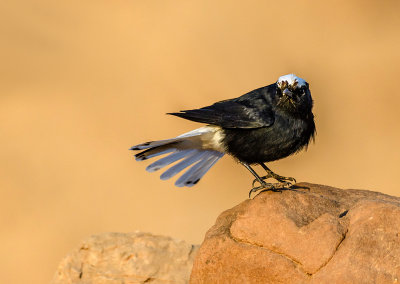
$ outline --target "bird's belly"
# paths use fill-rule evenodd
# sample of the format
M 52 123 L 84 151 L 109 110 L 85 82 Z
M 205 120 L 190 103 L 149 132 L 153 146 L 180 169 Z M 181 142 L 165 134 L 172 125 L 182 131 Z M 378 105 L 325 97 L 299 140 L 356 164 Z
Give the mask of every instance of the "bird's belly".
M 305 126 L 301 124 L 292 124 L 283 126 L 276 122 L 273 126 L 264 128 L 252 129 L 224 129 L 225 135 L 224 142 L 227 149 L 227 152 L 239 160 L 250 164 L 277 160 L 288 156 L 298 151 L 308 144 L 310 137 Z

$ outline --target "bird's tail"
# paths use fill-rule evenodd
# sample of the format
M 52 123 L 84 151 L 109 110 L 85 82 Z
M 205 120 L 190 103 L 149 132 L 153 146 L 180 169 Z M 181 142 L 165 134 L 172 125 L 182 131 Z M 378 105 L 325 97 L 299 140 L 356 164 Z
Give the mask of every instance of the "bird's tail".
M 174 176 L 185 169 L 190 167 L 175 183 L 176 186 L 181 187 L 186 186 L 190 187 L 196 184 L 206 173 L 225 153 L 219 151 L 203 148 L 204 138 L 209 135 L 211 131 L 216 131 L 208 127 L 203 127 L 192 131 L 171 139 L 148 142 L 133 146 L 130 150 L 145 150 L 135 155 L 136 161 L 142 161 L 165 154 L 168 155 L 147 166 L 146 171 L 153 172 L 159 170 L 176 162 L 173 166 L 166 170 L 160 177 L 162 180 L 166 180 Z

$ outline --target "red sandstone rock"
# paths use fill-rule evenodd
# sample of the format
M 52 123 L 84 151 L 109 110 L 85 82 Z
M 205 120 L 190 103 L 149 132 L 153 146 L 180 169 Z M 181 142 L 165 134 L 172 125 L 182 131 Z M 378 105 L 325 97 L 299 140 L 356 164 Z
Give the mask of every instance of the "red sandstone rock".
M 345 190 L 324 186 L 303 183 L 298 185 L 296 189 L 279 192 L 263 192 L 251 200 L 247 200 L 235 207 L 222 213 L 218 218 L 215 225 L 209 230 L 195 260 L 191 276 L 191 283 L 373 283 L 400 283 L 400 198 L 390 196 L 375 192 L 360 190 Z

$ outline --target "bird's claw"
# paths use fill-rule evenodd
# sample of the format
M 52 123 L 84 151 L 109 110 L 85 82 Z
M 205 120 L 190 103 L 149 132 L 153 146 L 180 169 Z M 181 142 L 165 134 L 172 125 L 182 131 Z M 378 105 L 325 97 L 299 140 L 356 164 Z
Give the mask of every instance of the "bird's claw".
M 288 188 L 290 188 L 293 184 L 289 182 L 268 183 L 265 183 L 263 182 L 260 186 L 256 187 L 252 186 L 254 187 L 249 191 L 249 198 L 250 198 L 252 193 L 262 190 L 263 191 L 270 190 L 276 192 L 281 192 L 281 189 Z
M 256 187 L 254 187 L 254 181 L 253 183 L 253 187 L 249 192 L 249 198 L 250 198 L 252 193 L 262 190 L 264 191 L 265 190 L 274 190 L 275 192 L 276 188 L 276 184 L 268 183 L 263 182 L 260 186 Z
M 275 175 L 277 176 L 274 176 L 269 174 L 260 178 L 263 180 L 263 181 L 269 178 L 273 178 L 277 180 L 280 183 L 276 183 L 276 185 L 280 184 L 284 186 L 282 187 L 289 187 L 295 184 L 296 183 L 296 179 L 292 177 L 286 177 Z M 256 180 L 258 179 L 254 179 L 252 183 L 252 187 L 254 187 L 254 184 L 259 181 Z
M 280 182 L 284 181 L 288 181 L 293 183 L 294 184 L 297 182 L 295 178 L 291 177 L 285 177 L 281 176 L 276 180 L 282 181 Z
M 255 182 L 257 182 L 257 180 L 254 180 L 252 184 L 253 188 L 249 191 L 249 198 L 250 198 L 252 193 L 262 190 L 262 191 L 269 190 L 277 192 L 278 192 L 282 191 L 280 189 L 286 188 L 290 188 L 294 183 L 286 181 L 280 181 L 277 183 L 268 183 L 262 182 L 260 186 L 256 187 L 254 187 Z

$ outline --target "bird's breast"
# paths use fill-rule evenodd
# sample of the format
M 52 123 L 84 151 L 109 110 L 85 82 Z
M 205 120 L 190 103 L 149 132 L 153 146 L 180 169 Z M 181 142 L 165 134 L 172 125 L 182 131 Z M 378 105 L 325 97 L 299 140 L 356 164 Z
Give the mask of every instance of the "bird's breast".
M 290 155 L 300 150 L 307 145 L 313 132 L 312 125 L 307 121 L 300 119 L 282 116 L 276 116 L 273 126 L 254 129 L 224 129 L 224 142 L 227 148 L 227 152 L 239 160 L 250 164 L 277 160 Z

